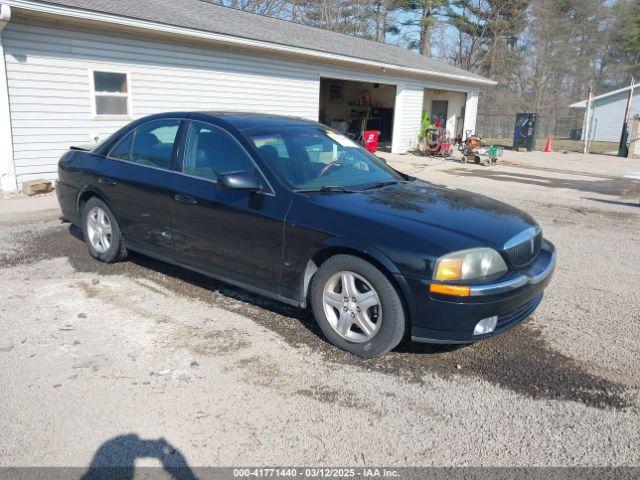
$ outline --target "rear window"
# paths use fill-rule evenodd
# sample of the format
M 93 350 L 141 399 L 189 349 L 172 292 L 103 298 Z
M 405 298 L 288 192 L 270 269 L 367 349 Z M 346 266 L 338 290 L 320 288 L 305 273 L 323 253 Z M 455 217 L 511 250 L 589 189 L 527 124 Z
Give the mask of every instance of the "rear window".
M 156 168 L 169 169 L 171 165 L 171 160 L 175 142 L 180 124 L 180 120 L 163 120 L 146 124 L 136 129 L 129 160 L 142 165 L 151 166 Z

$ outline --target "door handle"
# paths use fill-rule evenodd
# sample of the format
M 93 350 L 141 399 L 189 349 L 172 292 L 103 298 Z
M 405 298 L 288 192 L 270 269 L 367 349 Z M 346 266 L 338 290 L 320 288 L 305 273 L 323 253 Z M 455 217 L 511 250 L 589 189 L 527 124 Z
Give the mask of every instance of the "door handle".
M 104 177 L 100 177 L 98 180 L 99 183 L 102 184 L 110 186 L 114 186 L 118 184 L 117 183 L 115 180 L 108 178 Z
M 188 196 L 189 195 L 176 194 L 174 197 L 175 200 L 181 203 L 190 204 L 188 205 L 193 205 L 197 204 L 197 200 L 192 197 Z

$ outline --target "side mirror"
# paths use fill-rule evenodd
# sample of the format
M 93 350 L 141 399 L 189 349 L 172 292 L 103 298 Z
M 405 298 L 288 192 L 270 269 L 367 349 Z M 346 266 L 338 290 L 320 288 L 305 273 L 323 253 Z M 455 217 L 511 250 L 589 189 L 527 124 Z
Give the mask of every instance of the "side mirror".
M 238 172 L 234 172 L 225 174 L 220 174 L 218 178 L 218 184 L 223 187 L 230 189 L 243 190 L 258 192 L 262 190 L 262 188 L 256 175 L 251 172 L 242 171 Z
M 385 164 L 387 164 L 387 163 L 386 159 L 380 156 L 376 156 L 376 158 Z

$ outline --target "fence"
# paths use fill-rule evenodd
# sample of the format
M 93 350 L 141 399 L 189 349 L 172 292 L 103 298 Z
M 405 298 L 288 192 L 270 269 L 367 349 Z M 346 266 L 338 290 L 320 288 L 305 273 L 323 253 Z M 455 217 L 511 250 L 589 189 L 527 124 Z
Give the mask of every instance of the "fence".
M 497 139 L 512 139 L 514 134 L 516 113 L 510 114 L 477 113 L 476 132 L 484 138 Z M 576 131 L 582 128 L 583 119 L 581 115 L 574 116 L 548 117 L 542 116 L 538 118 L 537 131 L 537 139 L 544 139 L 551 136 L 557 139 L 569 139 L 574 138 Z

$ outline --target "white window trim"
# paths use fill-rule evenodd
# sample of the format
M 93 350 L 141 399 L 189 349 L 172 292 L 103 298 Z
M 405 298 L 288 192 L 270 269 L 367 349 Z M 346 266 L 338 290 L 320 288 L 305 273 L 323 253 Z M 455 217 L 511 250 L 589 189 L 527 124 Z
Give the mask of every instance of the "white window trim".
M 131 79 L 131 75 L 130 71 L 107 66 L 105 67 L 99 67 L 89 68 L 88 72 L 91 98 L 90 99 L 92 119 L 97 120 L 130 120 L 133 118 L 132 111 L 132 100 Z M 95 87 L 95 79 L 94 72 L 113 73 L 122 74 L 126 75 L 127 93 L 122 93 L 112 92 L 108 93 L 104 92 L 96 92 Z M 101 96 L 122 97 L 127 98 L 127 113 L 120 115 L 101 115 L 97 113 L 97 96 Z

